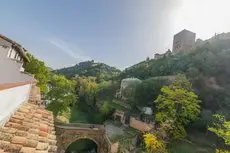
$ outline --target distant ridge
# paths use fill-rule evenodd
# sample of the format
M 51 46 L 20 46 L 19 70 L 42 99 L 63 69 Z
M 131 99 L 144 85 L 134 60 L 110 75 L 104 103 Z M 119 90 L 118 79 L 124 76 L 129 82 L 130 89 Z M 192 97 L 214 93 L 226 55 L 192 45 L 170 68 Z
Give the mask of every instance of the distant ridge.
M 74 66 L 64 68 L 55 70 L 56 73 L 61 74 L 67 77 L 67 78 L 71 78 L 77 76 L 86 76 L 97 77 L 99 76 L 105 79 L 108 79 L 119 74 L 120 72 L 120 70 L 114 67 L 112 67 L 103 63 L 95 62 L 92 60 L 93 61 L 89 61 L 81 62 L 79 63 Z

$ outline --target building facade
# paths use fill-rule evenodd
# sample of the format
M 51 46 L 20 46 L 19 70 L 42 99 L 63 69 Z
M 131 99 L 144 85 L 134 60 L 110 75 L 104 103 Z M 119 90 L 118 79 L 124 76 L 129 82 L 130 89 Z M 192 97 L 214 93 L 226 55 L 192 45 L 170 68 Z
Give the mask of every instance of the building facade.
M 194 47 L 195 44 L 196 34 L 192 32 L 185 29 L 180 32 L 174 35 L 173 44 L 173 54 L 181 53 L 186 52 L 190 50 Z
M 24 70 L 23 66 L 24 62 L 28 62 L 29 61 L 27 57 L 26 56 L 26 51 L 21 45 L 6 37 L 2 35 L 0 35 L 0 88 L 0 102 L 1 100 L 0 109 L 0 126 L 4 124 L 15 111 L 23 104 L 28 101 L 29 97 L 29 95 L 32 85 L 37 81 L 30 75 L 26 74 L 23 72 Z
M 10 59 L 16 63 L 17 63 L 18 67 L 19 67 L 20 71 L 24 71 L 23 66 L 24 62 L 28 62 L 29 60 L 27 56 L 26 55 L 26 49 L 24 49 L 21 45 L 10 39 L 0 34 L 0 57 L 2 60 L 5 59 Z

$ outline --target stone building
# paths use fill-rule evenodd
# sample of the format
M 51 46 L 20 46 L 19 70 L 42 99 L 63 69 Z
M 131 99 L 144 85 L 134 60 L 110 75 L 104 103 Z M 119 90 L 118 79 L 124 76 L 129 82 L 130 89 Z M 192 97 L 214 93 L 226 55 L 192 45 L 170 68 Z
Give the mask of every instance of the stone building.
M 168 49 L 165 53 L 161 54 L 158 53 L 154 54 L 154 59 L 160 59 L 161 58 L 170 56 L 172 53 L 170 49 Z
M 195 44 L 196 34 L 192 32 L 185 29 L 180 32 L 174 35 L 173 46 L 173 54 L 181 53 L 191 50 L 193 48 Z

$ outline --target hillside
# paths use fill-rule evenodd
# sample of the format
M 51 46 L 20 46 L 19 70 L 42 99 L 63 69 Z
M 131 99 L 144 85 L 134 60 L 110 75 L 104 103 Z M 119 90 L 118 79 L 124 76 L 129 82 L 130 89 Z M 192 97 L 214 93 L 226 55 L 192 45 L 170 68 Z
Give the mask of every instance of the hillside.
M 174 75 L 178 73 L 184 73 L 187 77 L 192 83 L 194 89 L 199 96 L 202 101 L 202 107 L 204 112 L 211 111 L 211 113 L 219 113 L 223 114 L 230 119 L 229 110 L 230 112 L 230 95 L 228 91 L 230 90 L 230 67 L 229 69 L 230 61 L 230 39 L 217 39 L 210 41 L 206 41 L 201 45 L 197 47 L 192 51 L 185 53 L 163 58 L 157 60 L 151 59 L 153 60 L 143 61 L 123 71 L 118 78 L 121 79 L 129 77 L 135 77 L 140 79 L 145 80 L 152 77 Z M 141 91 L 145 91 L 142 88 Z M 143 97 L 143 95 L 140 96 Z
M 103 63 L 96 63 L 92 60 L 93 61 L 89 61 L 81 62 L 75 65 L 76 66 L 68 67 L 56 70 L 54 71 L 57 72 L 59 74 L 65 75 L 67 78 L 71 78 L 75 76 L 86 76 L 99 77 L 99 78 L 107 80 L 114 76 L 118 75 L 120 72 L 120 70 L 113 67 L 107 65 Z

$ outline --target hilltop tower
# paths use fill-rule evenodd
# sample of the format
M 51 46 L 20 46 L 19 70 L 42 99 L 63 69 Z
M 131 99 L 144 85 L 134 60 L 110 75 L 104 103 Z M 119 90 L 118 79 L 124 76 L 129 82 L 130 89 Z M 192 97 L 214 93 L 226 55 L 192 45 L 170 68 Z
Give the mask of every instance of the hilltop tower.
M 196 33 L 194 33 L 185 29 L 180 32 L 174 35 L 173 46 L 173 54 L 175 54 L 185 52 L 191 50 L 195 43 Z

